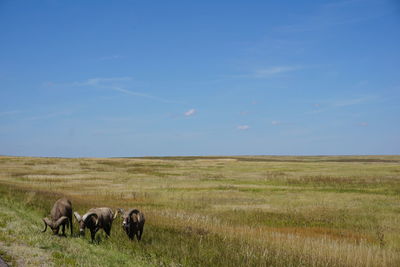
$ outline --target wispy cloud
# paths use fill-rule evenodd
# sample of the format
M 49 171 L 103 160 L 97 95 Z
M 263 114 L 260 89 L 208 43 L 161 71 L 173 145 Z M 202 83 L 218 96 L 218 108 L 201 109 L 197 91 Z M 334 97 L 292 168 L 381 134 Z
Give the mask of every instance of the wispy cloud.
M 0 117 L 3 117 L 10 116 L 22 113 L 22 111 L 18 110 L 12 110 L 10 111 L 4 111 L 0 112 Z
M 297 66 L 275 66 L 273 67 L 266 68 L 264 69 L 260 69 L 256 70 L 253 74 L 254 77 L 261 78 L 266 77 L 270 77 L 274 75 L 285 73 L 301 69 L 301 67 Z
M 132 117 L 119 117 L 107 116 L 103 116 L 98 118 L 99 120 L 111 123 L 118 122 L 128 122 L 134 120 L 134 118 Z
M 277 126 L 282 124 L 282 122 L 274 120 L 271 122 L 272 125 Z
M 113 77 L 111 78 L 92 78 L 85 80 L 87 81 L 79 82 L 75 82 L 70 85 L 77 86 L 98 86 L 111 83 L 120 82 L 131 81 L 132 79 L 132 77 Z
M 197 110 L 195 109 L 191 109 L 185 112 L 184 113 L 185 116 L 188 117 L 192 116 L 197 113 Z
M 327 110 L 327 108 L 323 105 L 319 103 L 314 103 L 316 104 L 312 104 L 313 110 L 305 113 L 306 114 L 313 114 L 322 113 L 322 112 Z
M 120 55 L 113 55 L 109 56 L 105 56 L 98 59 L 101 61 L 104 61 L 117 59 L 122 58 Z
M 316 114 L 326 112 L 334 109 L 338 109 L 343 108 L 359 105 L 366 104 L 375 100 L 379 98 L 377 96 L 367 95 L 368 96 L 363 96 L 352 98 L 342 99 L 338 100 L 322 101 L 322 103 L 316 103 L 312 105 L 313 109 L 313 110 L 309 111 L 304 114 Z
M 183 104 L 183 103 L 162 98 L 158 97 L 148 94 L 136 91 L 126 89 L 126 83 L 134 79 L 128 75 L 123 77 L 102 77 L 92 78 L 82 81 L 78 81 L 70 83 L 63 83 L 65 84 L 60 83 L 48 82 L 42 83 L 46 86 L 50 86 L 73 87 L 92 87 L 96 88 L 107 89 L 119 92 L 125 94 L 133 96 L 146 98 L 165 103 Z
M 340 8 L 347 7 L 347 6 L 361 2 L 366 2 L 363 0 L 345 0 L 343 1 L 329 2 L 322 5 L 323 8 Z
M 325 30 L 332 27 L 350 24 L 360 23 L 386 16 L 391 12 L 383 10 L 379 6 L 383 1 L 345 0 L 343 1 L 339 1 L 322 4 L 316 14 L 306 17 L 299 17 L 299 23 L 295 23 L 293 24 L 280 26 L 274 29 L 280 32 L 303 32 Z M 351 8 L 357 10 L 356 16 L 352 13 L 348 12 Z M 369 11 L 373 9 L 373 12 Z
M 148 98 L 156 98 L 150 95 L 138 92 L 127 90 L 119 87 L 111 86 L 113 87 L 108 87 L 111 89 L 115 91 L 116 91 L 126 94 L 134 96 L 136 96 Z
M 90 133 L 94 136 L 131 136 L 139 134 L 135 131 L 127 129 L 110 128 L 108 129 L 97 129 L 91 132 L 93 133 Z
M 184 104 L 184 103 L 177 101 L 175 101 L 158 97 L 151 95 L 135 91 L 133 91 L 114 86 L 109 86 L 111 87 L 106 87 L 106 88 L 129 95 L 134 96 L 146 98 L 160 102 L 172 104 Z
M 78 81 L 66 83 L 60 83 L 49 81 L 43 82 L 44 87 L 45 86 L 54 87 L 70 87 L 97 86 L 102 86 L 107 85 L 114 84 L 118 82 L 125 82 L 130 81 L 134 78 L 127 76 L 123 76 L 125 77 L 106 77 L 108 78 L 100 77 L 92 78 L 82 81 Z
M 363 96 L 365 97 L 354 98 L 342 100 L 337 101 L 333 103 L 333 106 L 339 107 L 343 107 L 356 105 L 361 104 L 372 100 L 376 97 L 368 96 Z
M 369 126 L 368 122 L 361 122 L 357 124 L 360 126 L 365 127 Z
M 73 112 L 71 111 L 61 111 L 59 112 L 50 112 L 45 114 L 37 115 L 38 116 L 29 117 L 28 120 L 36 120 L 51 119 L 56 117 L 65 116 L 69 116 L 73 114 Z
M 307 24 L 295 24 L 282 26 L 277 28 L 278 31 L 287 32 L 308 32 L 322 30 L 330 27 L 343 25 L 362 22 L 365 21 L 381 17 L 381 15 L 377 15 L 375 16 L 366 17 L 358 18 L 345 18 L 327 21 L 323 21 L 323 19 L 316 19 L 315 22 Z
M 237 126 L 237 129 L 243 131 L 243 130 L 247 130 L 251 127 L 248 125 L 241 125 Z
M 231 77 L 240 78 L 270 78 L 283 74 L 291 72 L 305 68 L 302 66 L 272 66 L 270 67 L 257 69 L 250 73 L 244 74 L 234 75 Z

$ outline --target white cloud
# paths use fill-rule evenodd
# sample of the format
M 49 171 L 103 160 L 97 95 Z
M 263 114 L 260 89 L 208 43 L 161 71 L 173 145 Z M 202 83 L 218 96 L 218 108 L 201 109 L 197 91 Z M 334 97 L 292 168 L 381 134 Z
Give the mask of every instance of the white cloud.
M 100 58 L 99 60 L 102 61 L 111 60 L 121 58 L 121 56 L 119 55 L 113 55 L 111 56 L 105 56 Z
M 189 110 L 185 112 L 184 111 L 184 115 L 188 117 L 193 115 L 198 111 L 194 109 L 191 109 Z
M 10 111 L 6 111 L 0 112 L 0 117 L 7 116 L 15 115 L 18 114 L 22 113 L 22 111 L 16 110 L 12 110 Z
M 46 114 L 40 114 L 42 115 L 34 116 L 27 119 L 31 120 L 37 120 L 50 119 L 62 116 L 70 116 L 74 113 L 71 111 L 59 111 L 55 112 L 51 112 Z
M 241 130 L 247 130 L 251 127 L 248 125 L 240 125 L 236 127 L 238 128 L 236 129 Z
M 275 126 L 278 125 L 282 124 L 282 122 L 273 120 L 271 123 L 271 124 Z
M 278 74 L 285 73 L 301 69 L 301 67 L 297 66 L 276 66 L 267 68 L 261 69 L 259 69 L 254 72 L 252 76 L 257 78 L 261 78 L 270 77 Z
M 315 14 L 307 17 L 298 17 L 297 23 L 288 25 L 283 25 L 274 28 L 279 32 L 296 32 L 319 31 L 326 30 L 335 27 L 343 26 L 349 24 L 357 24 L 387 16 L 393 12 L 390 10 L 384 10 L 379 3 L 383 1 L 347 0 L 343 1 L 333 1 L 320 5 Z M 348 12 L 349 8 L 359 10 L 356 14 L 353 12 Z
M 130 81 L 134 78 L 127 76 L 124 77 L 117 77 L 105 78 L 103 77 L 91 78 L 84 81 L 79 81 L 70 83 L 60 84 L 51 82 L 49 81 L 42 84 L 45 86 L 50 86 L 73 87 L 82 87 L 87 86 L 97 88 L 107 89 L 133 96 L 142 97 L 158 101 L 160 102 L 178 104 L 182 104 L 181 102 L 173 101 L 161 98 L 148 94 L 140 92 L 125 89 L 120 86 L 120 83 Z
M 111 87 L 110 88 L 110 89 L 126 94 L 134 96 L 137 96 L 149 98 L 154 98 L 150 95 L 138 92 L 127 90 L 119 87 L 113 86 Z
M 338 107 L 342 107 L 351 106 L 364 103 L 374 99 L 376 97 L 366 96 L 364 97 L 356 98 L 343 100 L 339 101 L 337 101 L 332 105 Z
M 334 109 L 339 109 L 358 105 L 367 104 L 376 100 L 379 99 L 379 96 L 367 95 L 365 96 L 361 96 L 357 98 L 352 98 L 337 100 L 333 100 L 325 101 L 321 103 L 313 104 L 314 110 L 304 113 L 307 114 L 315 114 L 330 111 Z
M 104 84 L 114 83 L 115 82 L 128 81 L 132 80 L 132 77 L 114 77 L 110 78 L 92 78 L 82 82 L 76 82 L 72 83 L 72 85 L 77 86 L 98 86 Z
M 286 73 L 302 69 L 305 68 L 302 66 L 271 66 L 273 67 L 262 68 L 254 70 L 252 72 L 245 74 L 244 74 L 233 75 L 229 77 L 238 78 L 270 78 L 280 74 Z
M 166 99 L 161 98 L 151 95 L 139 92 L 129 90 L 114 86 L 109 86 L 107 87 L 103 87 L 109 89 L 123 93 L 128 95 L 142 97 L 154 100 L 161 102 L 173 104 L 184 104 L 182 103 L 177 101 L 173 101 Z M 195 110 L 194 112 L 196 112 Z
M 359 3 L 357 2 L 362 2 L 362 0 L 344 0 L 346 1 L 330 2 L 322 5 L 323 8 L 331 8 L 344 7 L 350 4 Z
M 365 127 L 369 126 L 368 122 L 362 122 L 357 125 L 364 127 Z
M 83 81 L 77 81 L 69 83 L 57 83 L 50 81 L 43 82 L 43 86 L 56 87 L 56 86 L 65 87 L 72 87 L 91 86 L 96 87 L 94 86 L 100 87 L 103 85 L 109 85 L 117 82 L 121 82 L 128 81 L 132 80 L 132 77 L 126 76 L 124 77 L 112 77 L 108 78 L 102 77 L 91 78 Z

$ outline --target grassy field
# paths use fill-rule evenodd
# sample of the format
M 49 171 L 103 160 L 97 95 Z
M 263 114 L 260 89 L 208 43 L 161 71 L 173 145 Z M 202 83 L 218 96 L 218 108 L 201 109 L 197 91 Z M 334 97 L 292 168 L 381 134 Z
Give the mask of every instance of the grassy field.
M 377 266 L 400 266 L 400 156 L 304 157 L 249 157 L 193 157 L 86 159 L 0 157 L 0 256 L 13 265 L 29 265 L 153 266 Z M 51 231 L 41 233 L 43 226 L 42 218 L 48 215 L 55 200 L 64 195 L 72 200 L 74 210 L 82 214 L 91 207 L 109 206 L 113 209 L 135 207 L 143 211 L 147 219 L 142 242 L 131 242 L 122 231 L 120 217 L 114 223 L 110 239 L 106 239 L 102 230 L 97 236 L 98 242 L 91 243 L 88 232 L 85 238 L 52 236 Z M 75 234 L 79 228 L 74 220 Z

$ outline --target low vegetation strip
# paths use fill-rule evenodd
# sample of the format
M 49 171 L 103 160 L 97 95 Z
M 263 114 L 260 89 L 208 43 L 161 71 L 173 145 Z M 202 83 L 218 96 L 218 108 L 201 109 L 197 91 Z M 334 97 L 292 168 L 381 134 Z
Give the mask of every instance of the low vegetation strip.
M 0 228 L 0 240 L 2 240 L 1 250 L 5 252 L 17 266 L 64 266 L 68 265 L 89 266 L 117 266 L 121 265 L 134 266 L 142 266 L 157 265 L 149 260 L 143 259 L 132 253 L 127 253 L 123 250 L 113 249 L 113 244 L 102 235 L 104 241 L 101 246 L 84 239 L 80 238 L 76 235 L 67 237 L 55 236 L 49 233 L 40 233 L 43 227 L 43 223 L 41 219 L 46 211 L 47 203 L 43 197 L 50 197 L 45 195 L 38 198 L 33 194 L 27 192 L 23 193 L 13 190 L 8 189 L 12 194 L 4 193 L 0 199 L 0 217 L 3 222 Z M 10 194 L 18 197 L 16 198 L 10 198 Z
M 0 257 L 0 267 L 8 267 L 7 263 Z
M 386 157 L 367 157 L 371 162 L 361 162 L 347 157 L 345 162 L 336 157 L 330 161 L 325 157 L 310 157 L 272 158 L 276 161 L 257 161 L 220 158 L 177 158 L 173 160 L 161 158 L 93 159 L 33 158 L 0 157 L 0 252 L 16 265 L 37 265 L 130 266 L 166 265 L 171 266 L 382 266 L 400 266 L 400 209 L 400 165 L 395 163 L 400 157 Z M 113 208 L 137 208 L 146 214 L 146 224 L 142 240 L 138 242 L 129 240 L 122 228 L 122 219 L 118 217 L 114 222 L 109 239 L 101 230 L 96 236 L 95 242 L 91 243 L 89 233 L 84 239 L 78 236 L 78 226 L 74 218 L 74 236 L 60 237 L 54 236 L 49 232 L 41 233 L 43 226 L 42 218 L 48 215 L 55 201 L 63 195 L 72 201 L 74 211 L 84 214 L 89 208 L 107 206 Z

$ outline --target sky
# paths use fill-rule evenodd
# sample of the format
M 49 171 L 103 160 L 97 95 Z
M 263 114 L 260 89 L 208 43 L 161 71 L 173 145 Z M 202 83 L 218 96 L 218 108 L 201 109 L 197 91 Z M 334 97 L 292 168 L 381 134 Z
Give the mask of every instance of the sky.
M 400 154 L 400 0 L 367 0 L 217 1 L 70 1 L 48 0 L 38 1 L 0 0 L 0 155 L 56 157 L 115 157 L 213 155 L 343 155 Z

